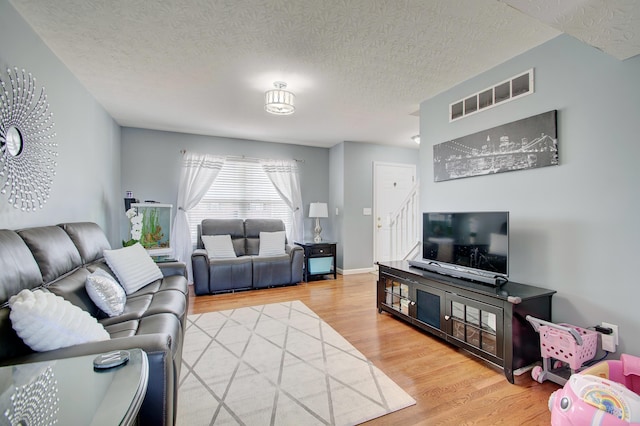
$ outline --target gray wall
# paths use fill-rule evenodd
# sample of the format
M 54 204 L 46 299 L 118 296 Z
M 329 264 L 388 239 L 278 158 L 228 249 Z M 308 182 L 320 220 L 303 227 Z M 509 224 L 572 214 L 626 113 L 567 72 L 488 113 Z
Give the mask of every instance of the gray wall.
M 638 302 L 640 298 L 640 281 L 632 268 L 638 261 L 640 194 L 640 168 L 637 164 L 640 157 L 640 79 L 640 56 L 624 61 L 619 61 L 568 36 L 561 36 L 422 103 L 420 163 L 421 175 L 421 203 L 423 211 L 510 210 L 510 280 L 558 290 L 553 300 L 553 321 L 591 326 L 604 321 L 619 325 L 621 344 L 617 352 L 640 353 Z M 553 109 L 558 109 L 558 133 L 560 166 L 434 183 L 432 145 Z M 529 69 L 535 67 L 535 93 L 449 124 L 447 117 L 448 104 Z
M 182 150 L 219 155 L 244 156 L 253 158 L 294 159 L 305 160 L 299 164 L 305 217 L 305 239 L 312 240 L 315 221 L 307 217 L 310 202 L 328 202 L 329 218 L 321 220 L 323 240 L 338 241 L 338 269 L 345 270 L 371 268 L 373 264 L 373 225 L 372 216 L 362 216 L 363 207 L 373 207 L 373 161 L 381 161 L 417 164 L 417 150 L 369 144 L 349 142 L 339 144 L 330 149 L 305 146 L 177 133 L 134 128 L 122 128 L 122 174 L 121 199 L 129 189 L 139 200 L 152 200 L 176 205 Z M 127 237 L 128 225 L 124 219 L 121 224 L 121 238 Z M 336 206 L 339 210 L 339 216 L 335 215 Z
M 74 221 L 94 221 L 102 226 L 113 244 L 118 244 L 120 215 L 118 196 L 120 192 L 120 128 L 53 53 L 6 0 L 0 0 L 0 67 L 3 82 L 9 84 L 6 67 L 24 69 L 35 77 L 38 90 L 45 86 L 55 126 L 58 157 L 55 177 L 47 204 L 36 212 L 26 213 L 9 206 L 7 195 L 0 195 L 0 228 L 15 229 L 25 227 L 46 225 Z
M 373 162 L 381 162 L 418 164 L 417 149 L 399 148 L 372 144 L 352 142 L 343 142 L 343 188 L 332 187 L 332 191 L 343 192 L 341 227 L 341 234 L 337 240 L 343 247 L 342 269 L 346 271 L 353 270 L 372 268 L 374 264 L 373 253 L 373 216 L 363 216 L 363 208 L 373 208 Z M 335 207 L 332 211 L 335 215 Z
M 308 218 L 309 203 L 317 201 L 327 202 L 329 198 L 329 149 L 295 145 L 178 133 L 135 128 L 122 128 L 122 171 L 121 202 L 126 190 L 131 190 L 135 198 L 173 204 L 175 213 L 182 155 L 180 150 L 226 156 L 244 156 L 250 158 L 281 159 L 296 159 L 304 161 L 298 163 L 305 218 L 304 223 L 306 239 L 312 239 L 315 220 Z M 323 220 L 322 225 L 324 238 L 334 238 L 330 222 Z M 121 232 L 124 237 L 128 231 L 128 224 L 123 220 Z

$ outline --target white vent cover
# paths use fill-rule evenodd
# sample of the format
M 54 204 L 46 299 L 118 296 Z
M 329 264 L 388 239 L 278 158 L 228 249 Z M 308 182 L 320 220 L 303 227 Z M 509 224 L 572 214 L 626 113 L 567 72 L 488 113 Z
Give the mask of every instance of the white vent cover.
M 451 122 L 476 113 L 493 107 L 500 104 L 534 93 L 534 68 L 517 75 L 476 93 L 452 103 L 449 106 L 449 121 Z

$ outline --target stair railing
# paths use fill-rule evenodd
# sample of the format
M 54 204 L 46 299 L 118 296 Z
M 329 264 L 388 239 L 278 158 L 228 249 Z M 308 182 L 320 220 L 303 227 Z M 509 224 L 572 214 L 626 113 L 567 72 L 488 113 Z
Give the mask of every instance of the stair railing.
M 403 260 L 413 257 L 419 249 L 420 245 L 420 229 L 421 227 L 419 209 L 419 183 L 416 183 L 410 192 L 401 204 L 399 208 L 390 216 L 390 256 L 391 260 Z

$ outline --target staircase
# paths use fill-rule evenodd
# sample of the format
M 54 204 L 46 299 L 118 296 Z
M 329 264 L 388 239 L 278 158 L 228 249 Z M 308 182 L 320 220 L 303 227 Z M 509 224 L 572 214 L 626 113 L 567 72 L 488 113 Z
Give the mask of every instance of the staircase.
M 412 258 L 419 253 L 421 235 L 420 237 L 421 228 L 419 208 L 419 185 L 417 182 L 400 206 L 396 212 L 391 215 L 390 226 L 390 260 L 404 260 Z

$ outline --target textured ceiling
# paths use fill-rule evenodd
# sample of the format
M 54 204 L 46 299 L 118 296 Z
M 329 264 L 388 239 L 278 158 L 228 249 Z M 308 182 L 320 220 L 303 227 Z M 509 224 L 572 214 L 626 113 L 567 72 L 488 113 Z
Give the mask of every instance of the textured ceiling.
M 624 60 L 634 56 L 640 54 L 640 1 L 636 0 L 500 0 L 515 8 L 559 30 L 602 50 L 618 59 Z
M 16 9 L 120 125 L 201 134 L 328 147 L 344 141 L 368 142 L 402 146 L 415 146 L 409 137 L 419 132 L 418 103 L 572 28 L 576 24 L 562 12 L 566 12 L 565 1 L 427 0 L 117 0 L 10 0 Z M 264 93 L 277 80 L 285 81 L 296 96 L 296 113 L 290 116 L 272 116 L 263 110 Z M 610 1 L 566 1 L 581 7 L 586 2 L 611 11 Z M 612 0 L 637 10 L 635 1 Z M 622 35 L 637 44 L 637 33 Z

